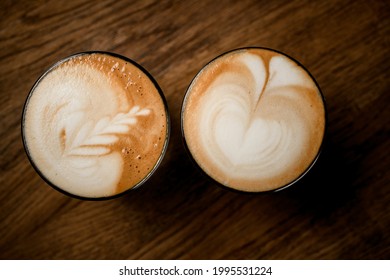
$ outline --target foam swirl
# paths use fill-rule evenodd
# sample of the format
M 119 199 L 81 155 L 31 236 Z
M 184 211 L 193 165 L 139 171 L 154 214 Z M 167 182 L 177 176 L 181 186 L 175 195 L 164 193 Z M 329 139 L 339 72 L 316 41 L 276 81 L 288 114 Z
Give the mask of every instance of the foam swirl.
M 118 58 L 102 55 L 93 54 L 72 58 L 49 71 L 37 85 L 30 96 L 25 114 L 24 134 L 29 152 L 33 161 L 46 178 L 55 185 L 67 192 L 84 197 L 106 197 L 122 192 L 140 182 L 154 167 L 162 151 L 166 134 L 166 118 L 164 105 L 156 88 L 146 75 L 136 67 Z M 147 159 L 140 162 L 141 156 Z
M 273 189 L 285 185 L 299 176 L 310 164 L 318 152 L 323 134 L 324 122 L 324 112 L 322 100 L 315 84 L 307 73 L 287 57 L 267 51 L 252 50 L 235 52 L 224 56 L 211 63 L 199 73 L 188 90 L 184 112 L 184 132 L 189 149 L 200 166 L 213 178 L 225 185 L 239 189 L 253 191 Z

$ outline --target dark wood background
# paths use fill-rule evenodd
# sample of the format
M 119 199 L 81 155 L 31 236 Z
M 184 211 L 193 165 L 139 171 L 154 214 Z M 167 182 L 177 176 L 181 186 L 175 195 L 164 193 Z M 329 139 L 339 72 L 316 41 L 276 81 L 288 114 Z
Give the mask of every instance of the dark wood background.
M 390 140 L 389 135 L 390 107 L 389 66 L 389 1 L 315 1 L 307 0 L 285 1 L 199 1 L 23 1 L 1 0 L 0 5 L 0 165 L 0 258 L 6 259 L 390 259 Z M 168 152 L 157 172 L 143 187 L 117 199 L 97 202 L 73 199 L 59 193 L 44 183 L 29 164 L 22 145 L 20 127 L 22 109 L 29 90 L 41 73 L 58 60 L 71 54 L 87 50 L 101 50 L 119 53 L 140 63 L 156 78 L 166 96 L 172 119 L 172 133 Z M 307 176 L 293 187 L 280 193 L 255 195 L 239 194 L 222 189 L 205 178 L 192 164 L 183 147 L 180 130 L 180 110 L 184 93 L 192 78 L 205 63 L 225 51 L 244 46 L 262 46 L 277 49 L 294 57 L 309 69 L 320 85 L 327 101 L 329 123 L 326 143 L 320 160 Z

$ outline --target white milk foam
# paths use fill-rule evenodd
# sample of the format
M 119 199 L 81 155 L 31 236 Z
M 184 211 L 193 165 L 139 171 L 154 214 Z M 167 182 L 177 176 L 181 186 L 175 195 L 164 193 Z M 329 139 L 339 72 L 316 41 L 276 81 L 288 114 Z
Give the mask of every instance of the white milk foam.
M 124 158 L 120 151 L 113 149 L 120 139 L 129 135 L 136 129 L 139 121 L 152 117 L 153 111 L 149 108 L 144 108 L 132 102 L 124 88 L 113 85 L 108 73 L 99 70 L 86 63 L 74 63 L 58 67 L 48 73 L 38 84 L 30 97 L 25 114 L 24 132 L 28 150 L 35 164 L 48 180 L 68 193 L 83 197 L 104 197 L 118 194 L 118 185 L 123 173 Z M 119 65 L 114 65 L 115 70 Z
M 324 125 L 324 112 L 321 96 L 315 84 L 308 74 L 294 62 L 278 53 L 269 57 L 253 52 L 240 51 L 221 57 L 204 68 L 194 80 L 187 93 L 184 109 L 184 132 L 189 150 L 202 169 L 212 177 L 224 185 L 246 191 L 262 191 L 278 188 L 292 181 L 302 173 L 314 159 L 320 147 Z M 319 113 L 312 109 L 317 108 Z

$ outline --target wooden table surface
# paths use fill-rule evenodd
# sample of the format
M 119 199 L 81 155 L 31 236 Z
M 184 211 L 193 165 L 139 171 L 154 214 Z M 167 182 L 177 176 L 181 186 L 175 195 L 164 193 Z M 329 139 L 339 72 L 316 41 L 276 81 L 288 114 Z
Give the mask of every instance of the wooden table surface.
M 56 1 L 17 1 L 3 0 L 0 4 L 0 157 L 0 258 L 5 259 L 390 259 L 390 153 L 389 123 L 390 119 L 389 68 L 390 10 L 388 1 L 315 1 L 307 0 L 285 1 L 199 1 Z M 71 54 L 88 50 L 101 50 L 119 53 L 140 63 L 155 77 L 165 94 L 171 114 L 172 132 L 169 148 L 160 168 L 144 186 L 117 199 L 105 201 L 83 201 L 68 197 L 51 188 L 35 173 L 26 156 L 22 145 L 20 123 L 22 109 L 29 90 L 39 75 L 56 61 Z M 183 146 L 180 129 L 180 109 L 185 91 L 191 80 L 204 64 L 225 51 L 244 46 L 262 46 L 276 49 L 288 54 L 304 64 L 317 80 L 327 100 L 328 128 L 325 147 L 319 161 L 306 177 L 288 190 L 278 193 L 254 195 L 236 193 L 220 188 L 203 176 L 189 159 Z

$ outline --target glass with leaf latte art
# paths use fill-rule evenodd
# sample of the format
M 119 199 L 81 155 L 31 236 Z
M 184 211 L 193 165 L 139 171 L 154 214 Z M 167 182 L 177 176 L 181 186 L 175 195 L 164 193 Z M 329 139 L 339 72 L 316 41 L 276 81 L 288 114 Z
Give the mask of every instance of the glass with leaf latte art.
M 54 65 L 40 77 L 31 90 L 25 105 L 22 120 L 22 133 L 24 146 L 31 163 L 44 180 L 57 189 L 72 196 L 89 199 L 98 199 L 114 197 L 140 185 L 148 179 L 159 165 L 166 151 L 169 135 L 169 115 L 163 94 L 156 82 L 142 67 L 129 59 L 115 54 L 103 52 L 87 52 L 70 56 Z
M 182 107 L 182 131 L 186 146 L 190 154 L 200 168 L 213 179 L 224 186 L 240 191 L 257 192 L 280 190 L 294 183 L 308 171 L 318 157 L 324 136 L 326 117 L 324 99 L 316 82 L 305 68 L 293 59 L 279 52 L 263 48 L 245 48 L 228 52 L 209 62 L 195 77 L 187 90 Z

